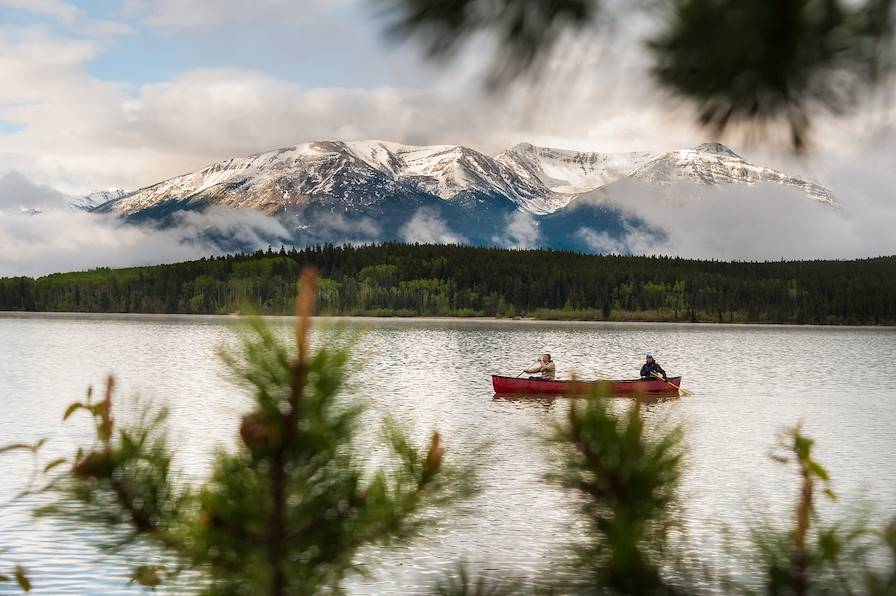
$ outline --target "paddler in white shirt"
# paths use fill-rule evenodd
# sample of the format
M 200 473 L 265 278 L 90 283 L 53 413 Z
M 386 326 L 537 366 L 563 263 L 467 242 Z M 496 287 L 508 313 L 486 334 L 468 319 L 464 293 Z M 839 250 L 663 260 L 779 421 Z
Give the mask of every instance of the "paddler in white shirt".
M 525 373 L 532 374 L 540 373 L 541 377 L 530 377 L 530 379 L 551 380 L 555 380 L 555 364 L 552 360 L 550 354 L 546 353 L 541 355 L 533 366 L 524 370 Z

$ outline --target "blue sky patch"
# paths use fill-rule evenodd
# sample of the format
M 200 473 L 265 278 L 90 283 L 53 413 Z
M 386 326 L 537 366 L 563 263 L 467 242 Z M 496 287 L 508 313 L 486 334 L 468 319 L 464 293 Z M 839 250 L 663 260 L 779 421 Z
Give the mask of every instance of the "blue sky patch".
M 11 134 L 19 132 L 26 127 L 22 124 L 18 123 L 4 120 L 0 120 L 0 134 Z

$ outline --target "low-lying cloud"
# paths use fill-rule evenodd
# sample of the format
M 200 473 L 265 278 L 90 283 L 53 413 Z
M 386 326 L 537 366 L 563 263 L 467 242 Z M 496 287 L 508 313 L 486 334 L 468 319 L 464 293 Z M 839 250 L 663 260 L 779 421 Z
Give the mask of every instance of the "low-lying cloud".
M 263 248 L 289 237 L 289 232 L 275 219 L 253 210 L 212 209 L 203 214 L 186 212 L 180 215 L 176 227 L 161 229 L 122 223 L 117 217 L 58 208 L 37 213 L 9 210 L 0 215 L 0 276 L 39 275 L 64 271 L 85 270 L 98 267 L 122 267 L 182 261 L 237 250 L 250 250 Z
M 460 244 L 466 242 L 463 236 L 451 230 L 448 226 L 434 211 L 427 209 L 419 209 L 412 217 L 399 231 L 399 238 L 403 241 L 409 243 L 432 244 Z
M 313 215 L 307 223 L 299 225 L 305 226 L 301 230 L 303 236 L 307 238 L 309 242 L 322 242 L 336 240 L 340 242 L 346 242 L 359 244 L 375 242 L 381 235 L 381 229 L 378 223 L 369 217 L 349 218 L 340 213 L 330 212 Z
M 491 240 L 498 246 L 508 248 L 516 248 L 521 249 L 534 248 L 539 245 L 540 234 L 537 222 L 534 217 L 529 214 L 519 211 L 508 215 L 505 219 L 505 227 L 502 235 L 496 235 Z
M 66 198 L 64 194 L 52 188 L 32 183 L 28 178 L 18 171 L 10 171 L 0 175 L 0 214 L 18 211 L 28 211 L 60 208 L 66 205 Z
M 624 252 L 638 254 L 662 254 L 686 257 L 731 260 L 822 259 L 862 258 L 896 253 L 896 201 L 889 200 L 882 188 L 869 192 L 868 185 L 880 183 L 879 176 L 861 181 L 856 177 L 850 191 L 839 195 L 840 205 L 833 207 L 816 202 L 797 191 L 773 184 L 696 191 L 686 200 L 663 198 L 656 188 L 630 184 L 613 189 L 605 200 L 639 217 L 650 226 L 665 231 L 665 238 L 658 238 L 632 229 L 622 240 L 599 234 L 585 227 L 579 230 L 580 237 L 596 252 Z

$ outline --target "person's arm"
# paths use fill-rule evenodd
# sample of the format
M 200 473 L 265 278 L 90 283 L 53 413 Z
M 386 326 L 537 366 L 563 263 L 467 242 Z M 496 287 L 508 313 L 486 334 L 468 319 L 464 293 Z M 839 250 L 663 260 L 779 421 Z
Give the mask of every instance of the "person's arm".
M 661 374 L 664 380 L 667 380 L 667 376 L 665 371 L 664 370 L 659 364 L 655 364 L 655 369 L 656 367 L 657 372 Z
M 649 377 L 650 375 L 647 364 L 644 364 L 641 369 L 640 374 L 641 378 Z
M 524 370 L 525 373 L 532 374 L 542 372 L 544 366 L 542 362 L 538 362 L 533 366 Z

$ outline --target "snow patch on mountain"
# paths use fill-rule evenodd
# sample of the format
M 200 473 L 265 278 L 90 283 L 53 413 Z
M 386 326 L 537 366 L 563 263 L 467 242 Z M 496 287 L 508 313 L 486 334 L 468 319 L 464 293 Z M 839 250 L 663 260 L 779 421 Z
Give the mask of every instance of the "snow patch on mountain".
M 93 191 L 85 195 L 74 198 L 69 201 L 69 208 L 76 211 L 88 211 L 111 200 L 117 199 L 127 194 L 126 191 L 120 188 L 115 188 L 107 190 Z
M 519 205 L 536 207 L 544 196 L 552 193 L 542 185 L 519 177 L 498 160 L 466 147 L 446 145 L 426 146 L 412 146 L 396 143 L 372 140 L 345 143 L 347 147 L 357 156 L 375 168 L 391 175 L 394 180 L 411 184 L 420 190 L 450 201 L 462 193 L 474 192 L 503 195 Z
M 833 206 L 836 201 L 831 191 L 817 184 L 801 179 L 793 177 L 773 169 L 751 164 L 723 145 L 716 143 L 708 143 L 693 148 L 664 153 L 638 166 L 628 174 L 628 178 L 646 183 L 652 186 L 668 188 L 674 184 L 680 189 L 683 184 L 692 184 L 699 188 L 735 185 L 753 186 L 764 183 L 773 183 L 796 189 L 818 202 Z
M 522 177 L 536 179 L 549 189 L 557 193 L 574 194 L 591 190 L 619 179 L 655 155 L 648 152 L 608 153 L 582 152 L 535 146 L 527 143 L 521 143 L 501 154 L 496 159 L 515 171 Z

